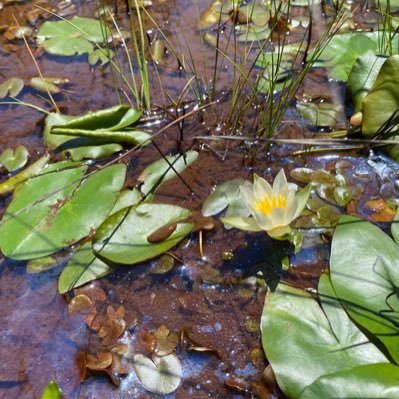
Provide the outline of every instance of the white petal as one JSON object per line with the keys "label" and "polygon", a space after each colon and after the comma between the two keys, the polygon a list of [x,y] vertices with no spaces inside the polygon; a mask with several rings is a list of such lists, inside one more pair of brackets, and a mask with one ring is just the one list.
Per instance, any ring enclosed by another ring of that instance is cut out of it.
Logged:
{"label": "white petal", "polygon": [[282,168],[275,178],[274,182],[273,183],[273,192],[276,194],[282,194],[284,195],[287,191],[288,193],[288,186],[286,178],[284,171]]}
{"label": "white petal", "polygon": [[300,190],[299,191],[296,196],[297,202],[297,209],[294,218],[298,217],[305,207],[308,201],[311,191],[311,184],[308,184],[306,187]]}
{"label": "white petal", "polygon": [[253,215],[255,219],[258,224],[262,229],[263,230],[267,230],[274,227],[273,226],[272,219],[266,215],[261,212],[257,211],[254,212]]}
{"label": "white petal", "polygon": [[285,218],[286,209],[284,208],[274,208],[273,210],[272,208],[271,216],[272,224],[273,228],[281,226],[285,226],[287,223],[284,222]]}
{"label": "white petal", "polygon": [[298,206],[298,202],[295,195],[295,192],[291,190],[288,194],[287,199],[286,207],[285,210],[286,210],[284,218],[284,224],[287,225],[293,221],[295,217],[297,210]]}
{"label": "white petal", "polygon": [[258,232],[263,230],[258,224],[254,218],[250,217],[243,217],[234,216],[230,217],[223,217],[219,219],[224,223],[244,231]]}
{"label": "white petal", "polygon": [[251,185],[251,188],[250,188],[246,186],[240,186],[240,191],[244,199],[246,205],[250,211],[252,215],[256,212],[255,204],[256,200],[256,199],[253,193],[253,189]]}
{"label": "white petal", "polygon": [[257,200],[261,199],[267,196],[271,199],[273,195],[273,191],[272,188],[268,182],[264,179],[255,174],[254,177],[254,196],[255,196]]}

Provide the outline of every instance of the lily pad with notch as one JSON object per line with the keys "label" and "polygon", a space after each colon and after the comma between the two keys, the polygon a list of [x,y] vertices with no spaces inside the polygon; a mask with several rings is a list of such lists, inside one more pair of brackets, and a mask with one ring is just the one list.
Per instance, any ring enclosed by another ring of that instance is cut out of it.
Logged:
{"label": "lily pad with notch", "polygon": [[20,145],[15,149],[9,148],[2,152],[0,156],[0,163],[10,172],[18,169],[24,166],[28,160],[29,154],[25,146]]}
{"label": "lily pad with notch", "polygon": [[[377,349],[349,318],[335,294],[330,282],[328,275],[322,275],[319,284],[321,307],[310,294],[303,290],[280,283],[274,293],[268,291],[261,320],[262,342],[266,355],[275,373],[279,386],[287,397],[299,397],[305,388],[324,375],[340,371],[347,371],[349,377],[351,368],[362,365],[377,363],[389,363],[383,353]],[[332,393],[328,390],[323,397],[327,397]]]}
{"label": "lily pad with notch", "polygon": [[106,41],[106,26],[98,20],[76,16],[70,20],[54,21],[47,21],[43,23],[36,35],[39,44],[49,53],[55,55],[71,56],[75,54],[80,55],[93,52],[93,43],[102,43]]}
{"label": "lily pad with notch", "polygon": [[336,293],[348,313],[353,320],[374,336],[376,340],[383,344],[391,357],[397,362],[399,361],[399,279],[397,271],[399,263],[399,247],[391,238],[375,225],[358,218],[347,216],[342,216],[337,227],[332,241],[330,265],[331,271],[331,280]]}

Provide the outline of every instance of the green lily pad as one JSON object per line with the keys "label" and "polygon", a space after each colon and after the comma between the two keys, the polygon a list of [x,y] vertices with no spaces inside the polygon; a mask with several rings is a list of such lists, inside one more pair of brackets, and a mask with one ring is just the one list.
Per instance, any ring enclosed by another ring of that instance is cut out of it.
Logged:
{"label": "green lily pad", "polygon": [[399,367],[388,363],[378,363],[359,366],[349,370],[341,371],[321,376],[303,391],[298,399],[308,399],[329,397],[333,393],[334,398],[387,398],[395,399],[399,397]]}
{"label": "green lily pad", "polygon": [[388,57],[383,64],[373,85],[368,93],[363,100],[363,106],[362,110],[363,116],[362,133],[365,137],[369,138],[375,135],[381,126],[392,116],[399,106],[399,55]]}
{"label": "green lily pad", "polygon": [[16,97],[22,90],[24,86],[24,82],[23,80],[19,78],[14,77],[7,80],[0,85],[0,99],[5,97],[7,96]]}
{"label": "green lily pad", "polygon": [[179,174],[187,167],[193,163],[198,157],[198,152],[194,151],[187,151],[184,155],[166,156],[145,168],[138,178],[138,181],[142,183],[140,187],[141,192],[146,196],[156,190],[156,189],[160,184],[169,180],[172,178],[177,176],[176,172]]}
{"label": "green lily pad", "polygon": [[[330,68],[329,73],[330,78],[342,81],[347,81],[350,72],[357,58],[370,51],[375,54],[378,52],[379,39],[382,33],[378,32],[349,32],[340,34],[334,35],[329,42],[316,61],[313,66],[316,67]],[[397,48],[397,38],[394,38],[393,48]]]}
{"label": "green lily pad", "polygon": [[137,377],[140,382],[147,390],[160,395],[165,395],[174,392],[180,384],[182,377],[182,369],[180,361],[175,354],[171,354],[161,357],[154,355],[151,359],[141,354],[134,355],[134,367]]}
{"label": "green lily pad", "polygon": [[342,216],[334,235],[332,243],[330,264],[331,272],[331,279],[334,289],[350,316],[360,325],[384,344],[390,355],[395,361],[399,362],[399,294],[398,290],[399,284],[398,266],[399,262],[399,247],[392,239],[376,226],[358,218]]}
{"label": "green lily pad", "polygon": [[99,278],[111,273],[113,269],[95,256],[91,246],[91,242],[88,242],[77,251],[64,268],[60,276],[58,283],[58,290],[61,295],[72,289],[80,286],[88,282]]}
{"label": "green lily pad", "polygon": [[[189,233],[195,225],[185,222],[190,215],[189,211],[178,206],[161,204],[142,204],[136,207],[125,208],[109,217],[98,230],[93,241],[93,250],[101,257],[120,264],[135,264],[155,257],[165,252],[176,245],[180,241]],[[164,239],[158,241],[160,242],[149,242],[148,237],[166,226],[172,226],[176,228]]]}
{"label": "green lily pad", "polygon": [[301,102],[303,103],[297,103],[297,108],[302,117],[312,125],[314,126],[327,127],[332,127],[336,125],[340,117],[344,115],[344,109],[342,105],[338,104],[334,104],[323,102],[317,104],[308,102],[308,103]]}
{"label": "green lily pad", "polygon": [[135,189],[131,189],[133,190],[126,190],[122,191],[118,197],[110,214],[111,215],[117,212],[122,209],[138,204],[142,199],[142,196],[139,190]]}
{"label": "green lily pad", "polygon": [[[202,213],[204,217],[216,215],[226,209],[225,217],[233,217],[238,216],[245,217],[250,216],[250,212],[240,191],[240,186],[247,184],[251,186],[251,183],[242,179],[236,179],[222,183],[217,186],[214,192],[211,193],[204,202],[202,208]],[[230,229],[233,227],[225,223],[225,229]]]}
{"label": "green lily pad", "polygon": [[365,364],[389,362],[384,356],[355,325],[349,318],[336,297],[327,275],[323,275],[320,280],[319,290],[322,307],[305,291],[280,283],[274,292],[268,291],[261,321],[262,342],[267,357],[275,373],[279,386],[287,397],[298,397],[304,389],[323,375],[350,369]]}
{"label": "green lily pad", "polygon": [[20,172],[16,174],[8,179],[0,183],[0,194],[4,194],[9,192],[17,188],[21,184],[30,178],[36,176],[41,173],[46,166],[50,159],[50,155],[45,155],[32,164],[27,167]]}
{"label": "green lily pad", "polygon": [[4,255],[11,258],[20,260],[40,258],[56,252],[91,234],[104,220],[112,209],[125,178],[126,165],[113,165],[97,172],[86,179],[82,179],[88,167],[84,166],[61,170],[53,173],[47,173],[29,180],[16,192],[14,198],[7,209],[0,224],[0,247]]}
{"label": "green lily pad", "polygon": [[[45,145],[51,149],[58,149],[70,154],[73,160],[80,160],[84,158],[95,158],[105,157],[122,150],[122,146],[116,141],[112,133],[125,128],[130,125],[138,121],[141,116],[141,111],[123,105],[113,107],[79,116],[72,116],[55,113],[52,113],[47,116],[45,121],[44,138]],[[88,132],[93,137],[81,137],[83,131],[83,135]],[[100,138],[96,137],[96,132],[101,135],[107,135]]]}
{"label": "green lily pad", "polygon": [[28,160],[29,155],[28,151],[24,146],[20,145],[15,150],[10,148],[1,153],[0,158],[0,163],[10,172],[18,169],[24,166]]}
{"label": "green lily pad", "polygon": [[69,21],[64,20],[55,22],[51,21],[45,21],[37,33],[37,38],[38,42],[45,50],[51,54],[56,55],[70,56],[76,54],[82,55],[93,51],[93,43],[103,43],[105,40],[104,35],[107,27],[98,20],[76,16]]}
{"label": "green lily pad", "polygon": [[372,51],[368,51],[367,53],[357,58],[355,63],[352,68],[348,77],[347,86],[346,86],[348,95],[351,97],[354,104],[354,109],[353,114],[354,114],[362,110],[362,106],[363,100],[372,87],[384,62],[386,61],[387,57],[379,56],[375,55]]}
{"label": "green lily pad", "polygon": [[58,385],[53,381],[50,381],[48,385],[46,387],[41,397],[41,399],[62,399],[62,392]]}

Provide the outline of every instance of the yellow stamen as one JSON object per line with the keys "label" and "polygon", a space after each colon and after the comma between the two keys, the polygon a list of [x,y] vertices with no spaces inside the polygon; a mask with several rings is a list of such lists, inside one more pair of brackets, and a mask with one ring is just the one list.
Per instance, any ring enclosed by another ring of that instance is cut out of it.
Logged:
{"label": "yellow stamen", "polygon": [[255,202],[255,209],[270,217],[273,209],[278,208],[285,208],[287,204],[287,197],[281,194],[278,195],[274,194],[271,199],[268,195],[266,195],[262,198]]}

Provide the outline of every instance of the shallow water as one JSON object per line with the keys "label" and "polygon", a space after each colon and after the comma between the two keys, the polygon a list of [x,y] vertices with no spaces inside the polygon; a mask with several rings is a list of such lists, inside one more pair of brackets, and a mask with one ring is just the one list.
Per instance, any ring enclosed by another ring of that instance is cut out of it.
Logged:
{"label": "shallow water", "polygon": [[[155,330],[163,324],[178,334],[183,330],[189,332],[190,340],[200,347],[212,348],[218,352],[199,352],[177,349],[183,368],[183,380],[177,391],[167,398],[219,398],[282,397],[275,387],[262,381],[262,374],[267,363],[265,359],[254,361],[251,351],[261,348],[259,329],[248,329],[249,321],[258,322],[261,316],[266,288],[261,284],[242,278],[269,267],[266,261],[279,246],[261,234],[251,235],[235,230],[225,230],[218,221],[215,230],[206,233],[204,239],[205,259],[200,259],[198,233],[194,233],[172,252],[182,261],[164,275],[152,274],[153,262],[131,267],[119,267],[114,273],[92,284],[106,294],[106,299],[98,303],[98,315],[105,314],[108,306],[118,307],[122,304],[126,310],[126,320],[137,321],[125,337],[138,353],[146,350],[146,334]],[[105,374],[91,373],[81,384],[78,363],[79,353],[101,351],[102,344],[96,333],[89,328],[82,316],[69,316],[67,308],[71,295],[63,297],[57,293],[57,278],[60,268],[38,274],[26,274],[26,264],[3,259],[0,269],[0,359],[0,398],[38,398],[50,379],[57,381],[66,398],[146,398],[159,397],[145,390],[132,373],[120,379],[120,386],[116,387]],[[199,159],[183,173],[183,178],[194,194],[177,178],[166,184],[157,193],[156,201],[177,204],[192,210],[200,210],[202,203],[216,185],[229,179],[241,177],[249,180],[254,172],[271,180],[282,166],[287,173],[298,166],[335,172],[338,161],[346,161],[344,173],[351,184],[359,186],[359,195],[348,209],[337,209],[368,218],[373,212],[365,205],[370,199],[379,198],[387,199],[398,195],[399,167],[385,158],[366,151],[353,151],[292,155],[293,151],[303,148],[297,145],[273,145],[268,153],[259,154],[255,163],[247,157],[248,149],[245,145],[227,142],[198,142],[193,137],[213,134],[224,128],[220,123],[228,112],[226,97],[221,96],[221,102],[201,113],[185,120],[183,144],[178,127],[172,127],[155,140],[164,153],[174,152],[181,146],[201,149]],[[37,60],[43,75],[68,77],[71,82],[64,94],[55,96],[56,103],[63,112],[73,115],[114,105],[118,102],[107,67],[91,67],[84,57],[65,58],[43,54]],[[194,26],[198,13],[208,5],[208,0],[194,1],[157,1],[151,9],[158,20],[163,21],[161,28],[184,47],[189,43],[191,52],[198,58],[198,74],[207,74],[204,80],[208,80],[213,67],[214,48],[201,45]],[[22,144],[27,147],[33,160],[46,152],[41,138],[43,115],[26,107],[0,105],[0,150]],[[328,265],[329,245],[317,229],[304,229],[304,250],[291,258],[292,267],[283,275],[285,279],[303,287],[315,287],[320,274]],[[14,75],[26,80],[38,74],[25,46],[19,42],[17,52],[1,53],[1,81]],[[328,88],[331,98],[341,98],[340,87],[329,83],[325,75],[317,71],[307,79],[302,90],[311,93],[323,92]],[[151,146],[129,158],[129,183],[134,182],[142,168],[158,158],[160,154]],[[182,90],[186,81],[181,71],[160,70],[165,82],[164,88],[175,96]],[[0,13],[0,26],[10,23],[12,13],[22,18],[34,2],[6,5]],[[293,138],[312,137],[316,133],[293,121],[283,124],[281,137]],[[49,105],[30,89],[24,89],[21,100],[48,109]],[[93,2],[74,2],[80,15],[93,15]],[[164,105],[161,93],[154,83],[153,104]],[[226,87],[232,68],[226,68],[221,74],[221,89]],[[221,254],[228,251],[235,253],[232,260],[224,261]],[[215,269],[221,273],[214,282],[210,277]],[[120,20],[123,24],[123,2],[119,2]],[[8,42],[0,35],[0,46]],[[8,196],[2,200],[3,207],[10,200]]]}

